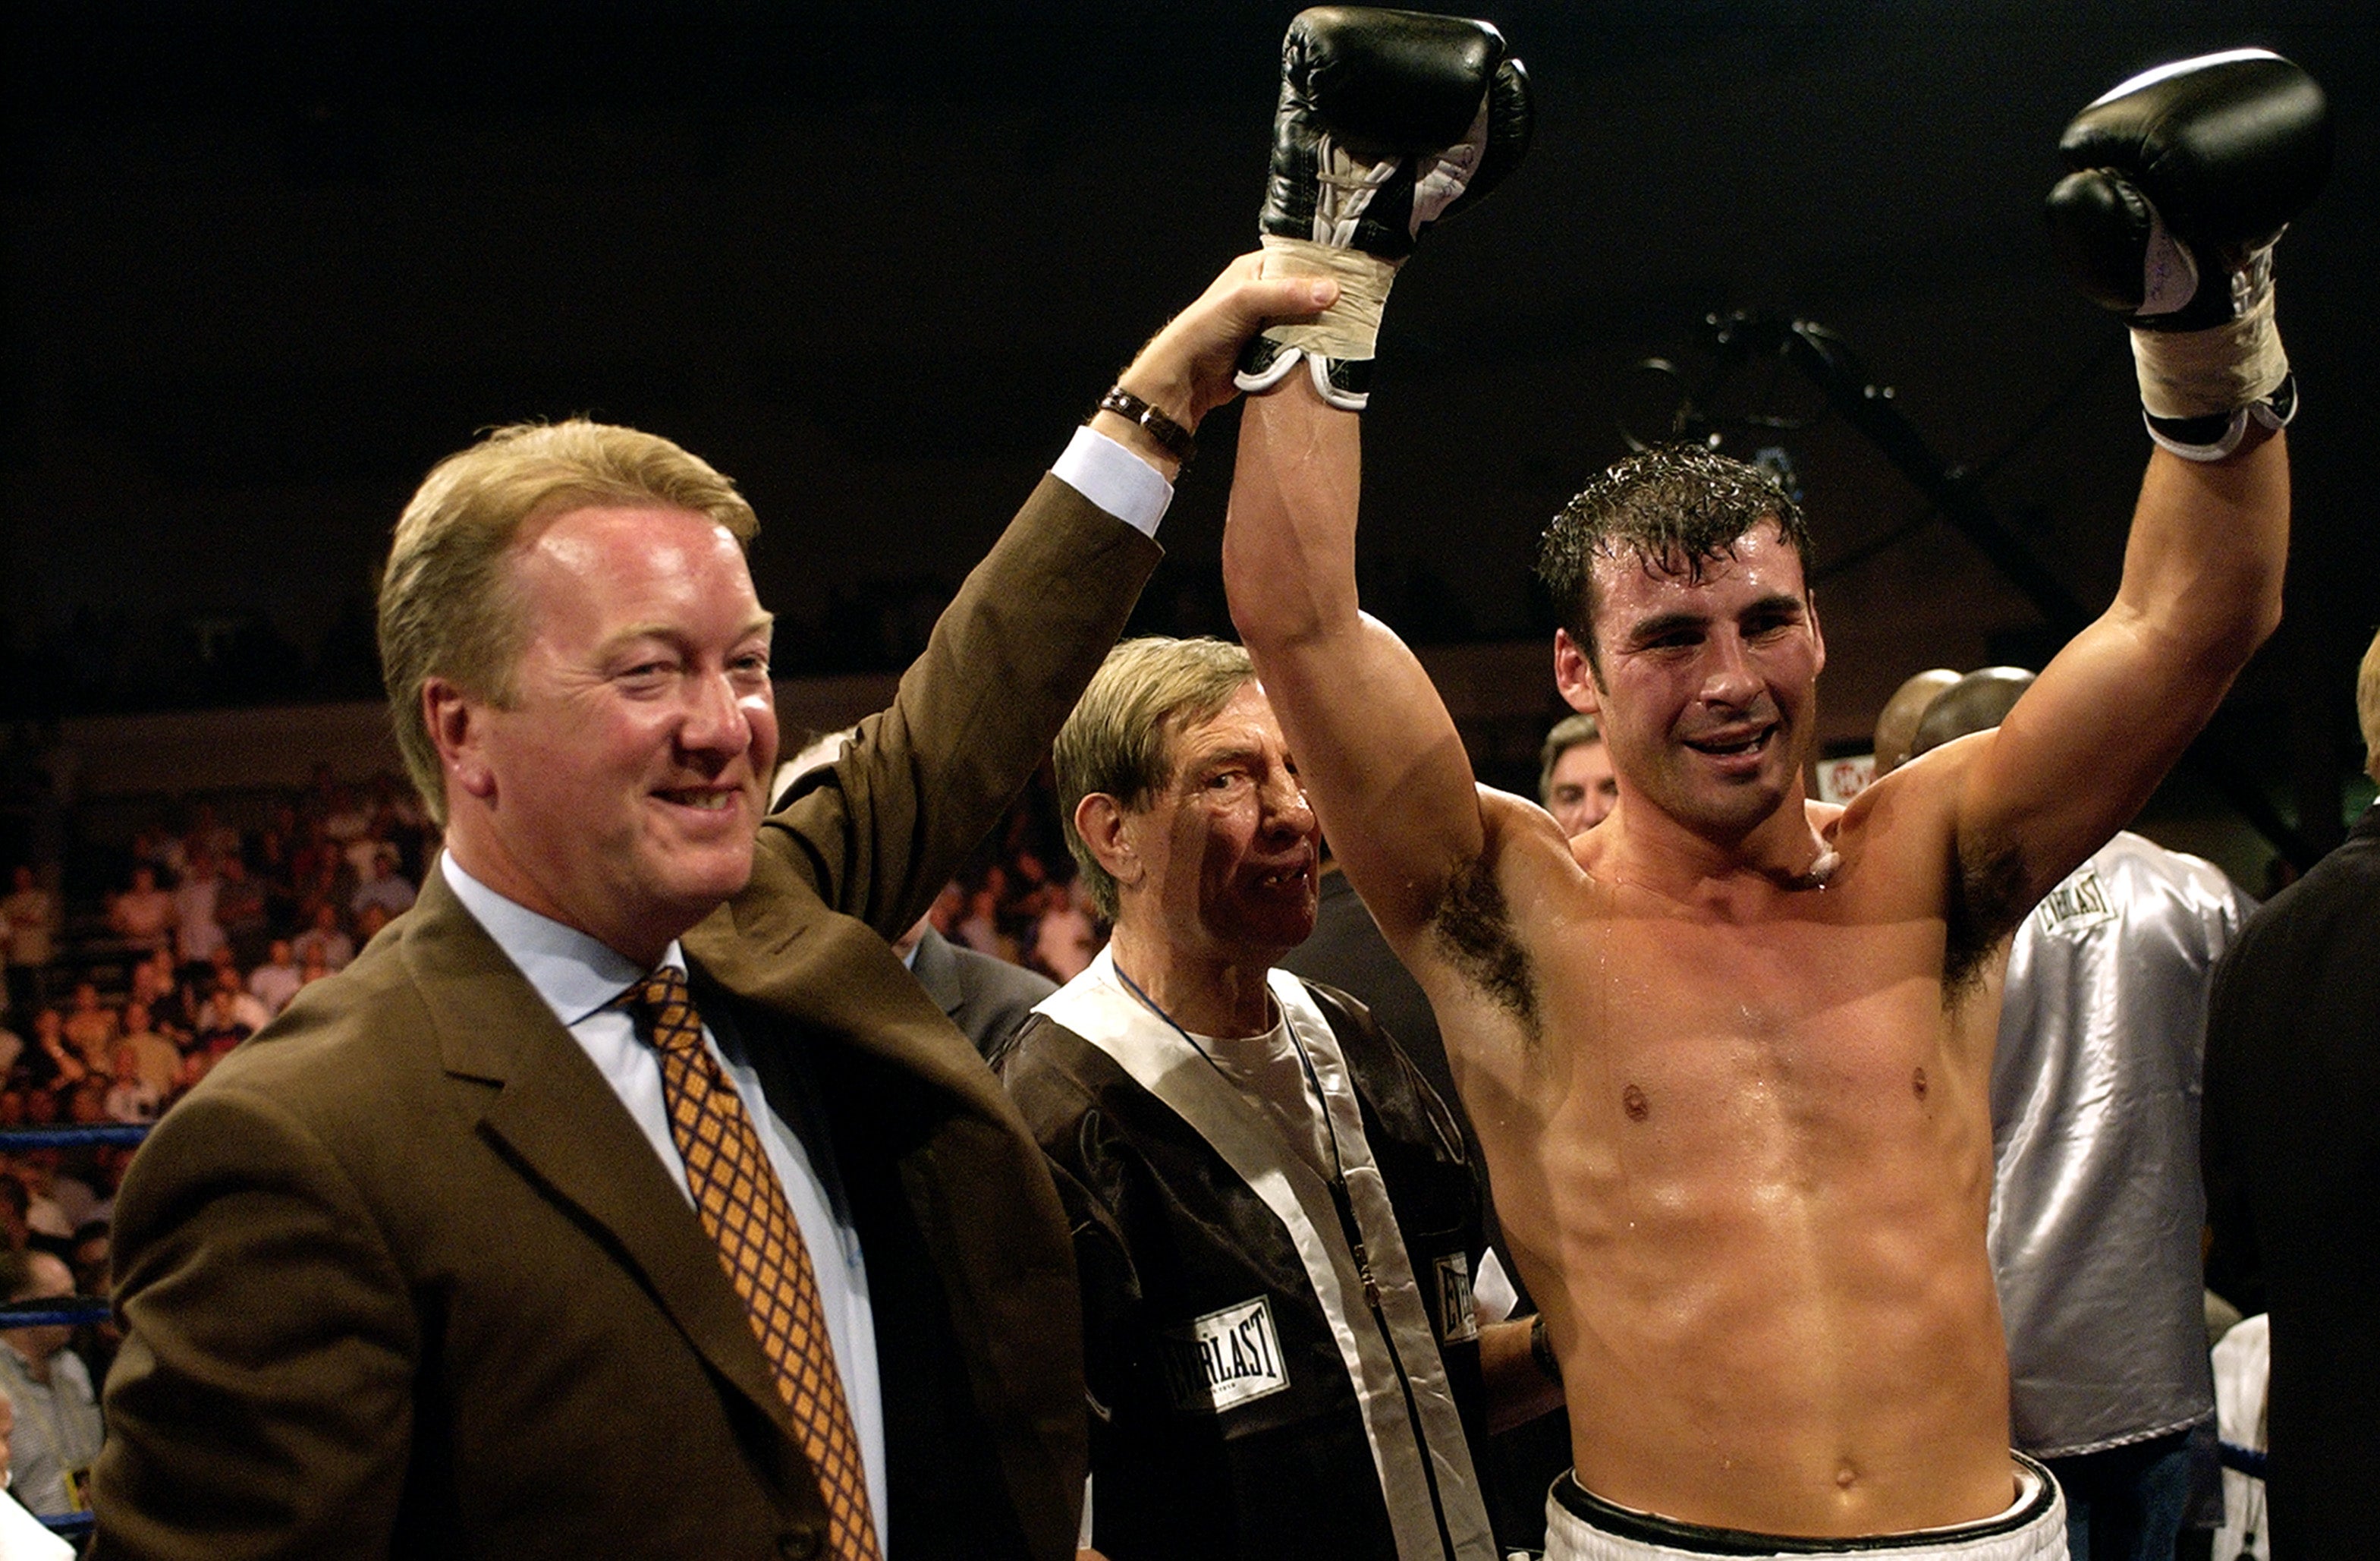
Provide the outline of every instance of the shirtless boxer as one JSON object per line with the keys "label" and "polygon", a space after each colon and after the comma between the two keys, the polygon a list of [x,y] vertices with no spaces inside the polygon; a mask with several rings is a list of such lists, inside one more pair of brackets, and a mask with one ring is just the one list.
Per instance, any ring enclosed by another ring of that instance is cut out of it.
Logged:
{"label": "shirtless boxer", "polygon": [[[1572,840],[1534,803],[1475,785],[1458,731],[1415,659],[1355,598],[1358,421],[1296,381],[1246,407],[1223,557],[1232,606],[1330,840],[1387,935],[1430,994],[1489,1164],[1505,1233],[1547,1320],[1569,1400],[1575,1469],[1549,1510],[1549,1556],[1779,1555],[1885,1549],[1897,1555],[2063,1556],[2055,1490],[2010,1469],[2006,1360],[1984,1237],[1993,1166],[1987,1093],[1996,1013],[1979,976],[2029,906],[2136,811],[2277,619],[2287,528],[2286,366],[2271,326],[2267,244],[2320,180],[2327,147],[2318,91],[2287,63],[2259,55],[2202,60],[2129,82],[2084,112],[2066,138],[2078,174],[2052,200],[2053,225],[2094,295],[2129,313],[2155,436],[2117,602],[2056,658],[2005,724],[1907,765],[1841,810],[1804,795],[1825,644],[1807,584],[1808,539],[1794,506],[1754,469],[1694,449],[1632,458],[1584,493],[1549,529],[1544,561],[1567,625],[1555,638],[1556,677],[1572,705],[1601,718],[1621,786],[1612,816]],[[1368,103],[1334,104],[1356,143]]]}

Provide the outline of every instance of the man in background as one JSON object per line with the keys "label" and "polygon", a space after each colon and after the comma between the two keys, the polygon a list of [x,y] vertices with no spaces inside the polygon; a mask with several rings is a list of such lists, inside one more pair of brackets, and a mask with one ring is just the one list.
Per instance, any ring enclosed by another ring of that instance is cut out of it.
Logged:
{"label": "man in background", "polygon": [[7,1487],[11,1484],[11,1443],[14,1428],[13,1406],[5,1393],[0,1393],[0,1561],[72,1561],[75,1548],[39,1522]]}
{"label": "man in background", "polygon": [[[2215,1246],[2209,1263],[2216,1288],[2247,1312],[2269,1311],[2268,1494],[2272,1555],[2279,1561],[2369,1554],[2374,1491],[2380,1488],[2380,803],[2373,804],[2340,845],[2255,915],[2216,971],[2207,1047],[2204,1164]],[[2368,774],[2380,781],[2380,635],[2361,661],[2355,698]]]}
{"label": "man in background", "polygon": [[[2205,1336],[2202,1244],[2205,1205],[2197,1168],[2207,996],[2214,964],[2237,937],[2252,904],[2214,864],[2123,831],[2051,890],[2018,927],[2008,956],[1991,1079],[1995,1173],[1989,1242],[2009,1348],[2012,1440],[2052,1469],[2067,1499],[2069,1546],[2074,1561],[2169,1561],[2184,1524],[2209,1505],[2219,1480],[2213,1431],[2214,1386]],[[1998,726],[2034,680],[2025,669],[1992,666],[1960,677],[1928,702],[1908,741],[1911,762],[1953,739]]]}
{"label": "man in background", "polygon": [[1495,1561],[1496,1550],[1474,1455],[1488,1425],[1550,1410],[1560,1393],[1531,1356],[1529,1323],[1480,1323],[1472,1297],[1485,1246],[1483,1176],[1445,1105],[1358,1001],[1274,968],[1313,928],[1319,835],[1245,650],[1215,640],[1140,639],[1111,652],[1055,740],[1054,762],[1070,848],[1114,936],[1085,972],[1039,1006],[1001,1064],[1002,1079],[1051,1163],[1076,1231],[1093,1420],[1090,1543],[1112,1561],[1326,1555],[1371,1561]]}
{"label": "man in background", "polygon": [[1618,788],[1610,756],[1596,716],[1576,713],[1557,723],[1548,735],[1542,750],[1539,786],[1540,801],[1553,816],[1566,836],[1574,835],[1602,822],[1617,802]]}
{"label": "man in background", "polygon": [[[37,1516],[52,1517],[91,1509],[91,1469],[102,1444],[102,1417],[89,1367],[68,1345],[72,1329],[65,1324],[45,1323],[0,1331],[0,1386],[15,1408],[16,1430],[9,1443],[12,1490],[24,1506]],[[0,1252],[0,1299],[8,1301],[62,1301],[76,1295],[74,1276],[67,1262],[50,1251],[37,1250]]]}
{"label": "man in background", "polygon": [[973,1043],[978,1054],[990,1057],[1025,1020],[1036,1004],[1054,991],[1058,984],[1037,971],[949,942],[931,924],[930,916],[921,916],[906,933],[893,943],[893,950],[957,1029]]}

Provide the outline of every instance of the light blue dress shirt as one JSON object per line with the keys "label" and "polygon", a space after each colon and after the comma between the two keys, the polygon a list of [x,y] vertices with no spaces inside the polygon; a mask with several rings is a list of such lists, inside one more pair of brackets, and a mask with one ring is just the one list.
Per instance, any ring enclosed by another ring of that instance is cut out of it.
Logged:
{"label": "light blue dress shirt", "polygon": [[[630,1015],[613,1005],[625,990],[651,973],[581,932],[531,911],[479,883],[448,854],[443,873],[467,909],[511,959],[588,1055],[654,1149],[660,1162],[693,1206],[684,1165],[669,1128],[658,1056],[636,1033]],[[889,1555],[884,1418],[868,1279],[857,1231],[836,1205],[807,1144],[769,1103],[747,1059],[726,1049],[706,1021],[703,1041],[733,1081],[759,1133],[810,1253],[855,1431],[859,1440],[881,1551]],[[674,940],[659,963],[687,970],[685,955]]]}

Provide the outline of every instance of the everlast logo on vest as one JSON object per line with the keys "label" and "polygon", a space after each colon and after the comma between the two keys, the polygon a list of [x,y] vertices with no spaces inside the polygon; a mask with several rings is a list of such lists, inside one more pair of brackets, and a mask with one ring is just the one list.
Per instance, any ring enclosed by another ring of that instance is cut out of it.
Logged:
{"label": "everlast logo on vest", "polygon": [[1176,1408],[1185,1412],[1217,1412],[1288,1387],[1288,1377],[1267,1299],[1261,1298],[1209,1313],[1165,1333],[1162,1360]]}
{"label": "everlast logo on vest", "polygon": [[2054,887],[2037,908],[2044,933],[2071,933],[2115,920],[2103,885],[2093,869],[2086,866]]}
{"label": "everlast logo on vest", "polygon": [[1478,1330],[1467,1253],[1457,1252],[1439,1257],[1433,1265],[1437,1279],[1437,1316],[1440,1343],[1449,1344],[1476,1338]]}

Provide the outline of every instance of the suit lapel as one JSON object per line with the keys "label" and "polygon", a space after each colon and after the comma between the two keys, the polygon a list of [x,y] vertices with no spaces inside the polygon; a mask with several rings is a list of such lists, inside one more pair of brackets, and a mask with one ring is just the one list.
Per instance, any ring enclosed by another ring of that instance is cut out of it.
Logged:
{"label": "suit lapel", "polygon": [[[764,1016],[792,1021],[806,1044],[815,1044],[822,1104],[845,1148],[873,1157],[896,1182],[902,1209],[932,1269],[946,1313],[933,1327],[949,1327],[1027,1532],[1070,1535],[1083,1468],[1079,1299],[1064,1214],[1038,1144],[980,1056],[874,931],[823,906],[806,876],[765,848],[759,856],[752,887],[686,935],[682,945],[708,976]],[[934,1470],[946,1449],[905,1443],[905,1421],[887,1416],[892,1467]],[[916,1307],[917,1298],[879,1295],[879,1308]]]}
{"label": "suit lapel", "polygon": [[579,1215],[642,1283],[708,1364],[790,1434],[789,1416],[742,1305],[696,1214],[605,1079],[532,987],[433,870],[406,929],[404,953],[434,1026],[447,1072],[499,1086],[480,1124],[523,1174]]}
{"label": "suit lapel", "polygon": [[732,994],[794,1020],[820,1037],[891,1063],[942,1093],[966,1114],[1024,1129],[995,1079],[918,980],[912,980],[884,939],[859,921],[832,913],[820,900],[808,878],[765,848],[758,854],[752,885],[681,940],[689,956]]}

